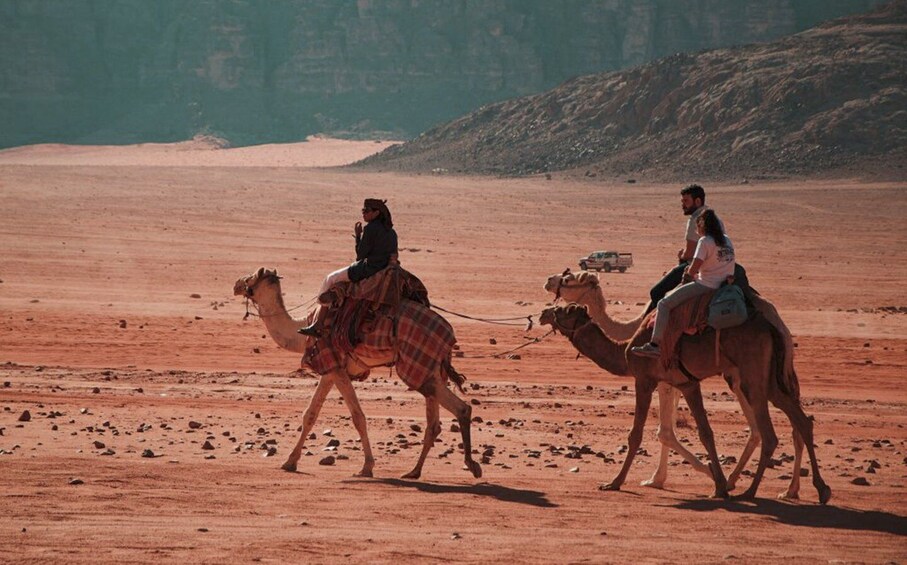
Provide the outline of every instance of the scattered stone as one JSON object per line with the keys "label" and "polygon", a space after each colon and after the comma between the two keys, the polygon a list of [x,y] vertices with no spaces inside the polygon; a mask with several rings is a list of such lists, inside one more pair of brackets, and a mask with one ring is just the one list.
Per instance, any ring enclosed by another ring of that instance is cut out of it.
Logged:
{"label": "scattered stone", "polygon": [[11,382],[9,381],[4,381],[3,385],[6,389],[7,388],[11,387]]}
{"label": "scattered stone", "polygon": [[327,466],[331,466],[335,464],[336,459],[332,456],[326,456],[319,461],[319,465]]}
{"label": "scattered stone", "polygon": [[100,393],[100,389],[99,387],[95,387],[92,389],[92,393],[94,394],[98,394]]}
{"label": "scattered stone", "polygon": [[451,535],[451,539],[454,540],[458,540],[462,538],[462,536],[457,532],[453,532]]}
{"label": "scattered stone", "polygon": [[496,339],[494,338],[489,338],[489,344],[494,345],[498,344],[497,343]]}
{"label": "scattered stone", "polygon": [[201,297],[201,295],[197,293],[192,293],[191,295],[190,293],[190,298],[196,299],[200,299]]}
{"label": "scattered stone", "polygon": [[868,480],[864,477],[855,477],[855,478],[851,480],[851,484],[857,485],[860,486],[870,486],[870,484]]}
{"label": "scattered stone", "polygon": [[191,429],[198,429],[202,427],[202,423],[195,421],[189,421],[188,426]]}
{"label": "scattered stone", "polygon": [[112,456],[116,454],[117,453],[113,450],[109,448],[104,451],[105,452],[100,453],[100,455],[105,456]]}
{"label": "scattered stone", "polygon": [[70,485],[80,485],[84,484],[84,481],[80,479],[76,478],[72,478],[69,482]]}
{"label": "scattered stone", "polygon": [[268,446],[264,454],[263,453],[263,457],[269,457],[274,456],[277,452],[277,448],[273,446]]}
{"label": "scattered stone", "polygon": [[454,433],[458,433],[460,432],[460,428],[459,427],[456,423],[452,423],[450,427],[450,432]]}
{"label": "scattered stone", "polygon": [[411,424],[410,427],[411,430],[418,433],[419,432],[423,431],[422,430],[421,426],[417,424]]}
{"label": "scattered stone", "polygon": [[23,422],[27,422],[31,420],[31,415],[29,411],[28,410],[24,410],[20,416],[19,415],[18,421]]}
{"label": "scattered stone", "polygon": [[93,444],[96,449],[104,449],[106,446],[103,442],[99,441],[94,441]]}
{"label": "scattered stone", "polygon": [[146,449],[142,451],[141,457],[146,458],[152,458],[156,457],[155,453],[150,449]]}
{"label": "scattered stone", "polygon": [[211,442],[206,440],[202,446],[203,451],[204,450],[213,450],[216,448],[210,443]]}
{"label": "scattered stone", "polygon": [[197,531],[200,532],[204,533],[209,531],[208,528],[198,528]]}
{"label": "scattered stone", "polygon": [[340,440],[335,438],[330,440],[327,444],[327,447],[336,447],[340,446]]}
{"label": "scattered stone", "polygon": [[120,319],[118,323],[119,328],[125,329],[127,326],[127,321],[123,319]]}

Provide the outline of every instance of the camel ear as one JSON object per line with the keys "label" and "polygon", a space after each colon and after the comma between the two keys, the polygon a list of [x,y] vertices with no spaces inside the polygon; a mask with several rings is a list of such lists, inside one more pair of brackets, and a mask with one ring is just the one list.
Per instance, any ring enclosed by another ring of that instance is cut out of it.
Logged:
{"label": "camel ear", "polygon": [[571,273],[571,271],[570,267],[567,267],[563,272],[561,276],[565,276]]}
{"label": "camel ear", "polygon": [[264,267],[260,267],[256,272],[254,276],[255,276],[256,280],[258,278],[260,278],[264,275],[265,271],[265,269]]}

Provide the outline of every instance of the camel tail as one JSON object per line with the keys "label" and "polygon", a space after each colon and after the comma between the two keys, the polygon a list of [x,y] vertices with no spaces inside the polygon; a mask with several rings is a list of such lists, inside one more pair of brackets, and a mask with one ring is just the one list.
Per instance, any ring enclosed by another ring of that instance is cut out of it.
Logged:
{"label": "camel tail", "polygon": [[442,367],[449,380],[454,383],[457,388],[460,392],[466,394],[463,385],[467,380],[465,376],[454,369],[449,359],[445,359],[442,363]]}

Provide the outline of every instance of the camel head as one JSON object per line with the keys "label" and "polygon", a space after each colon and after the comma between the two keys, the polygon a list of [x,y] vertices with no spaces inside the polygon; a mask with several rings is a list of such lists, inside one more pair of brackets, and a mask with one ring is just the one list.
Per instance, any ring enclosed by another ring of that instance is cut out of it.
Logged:
{"label": "camel head", "polygon": [[279,287],[279,282],[280,278],[277,273],[276,269],[267,269],[261,266],[256,272],[238,279],[234,285],[234,295],[243,296],[247,298],[253,298],[257,286],[261,284],[274,284]]}
{"label": "camel head", "polygon": [[541,313],[539,323],[543,325],[549,325],[554,329],[567,336],[571,335],[579,329],[592,322],[586,307],[582,305],[572,303],[566,306],[555,306],[544,309]]}
{"label": "camel head", "polygon": [[554,294],[557,299],[563,298],[566,302],[574,302],[578,300],[591,290],[600,289],[598,277],[595,274],[585,271],[575,274],[568,268],[563,273],[552,275],[548,278],[544,287],[546,291]]}

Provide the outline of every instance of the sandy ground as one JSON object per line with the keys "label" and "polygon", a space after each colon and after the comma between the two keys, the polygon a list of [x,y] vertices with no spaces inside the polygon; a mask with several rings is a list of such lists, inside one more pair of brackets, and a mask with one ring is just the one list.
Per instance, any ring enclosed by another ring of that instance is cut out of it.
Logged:
{"label": "sandy ground", "polygon": [[[490,357],[544,334],[546,329],[488,325],[451,316],[463,354],[455,364],[469,379],[477,457],[485,456],[484,477],[475,481],[464,469],[449,414],[420,481],[398,479],[418,458],[424,403],[386,370],[357,385],[377,457],[376,479],[352,478],[363,462],[357,435],[336,390],[331,394],[296,474],[279,470],[292,446],[316,380],[296,372],[299,356],[279,349],[231,291],[235,280],[262,265],[279,269],[288,307],[307,303],[325,273],[352,260],[352,229],[364,196],[388,198],[400,237],[402,263],[425,280],[436,305],[478,317],[534,316],[550,301],[541,284],[591,250],[608,248],[634,252],[635,266],[625,274],[601,275],[612,316],[630,318],[639,310],[650,285],[672,262],[684,230],[676,186],[576,181],[566,177],[503,179],[408,176],[301,167],[348,162],[380,148],[378,144],[316,140],[306,144],[231,151],[169,146],[118,148],[39,147],[0,151],[0,544],[3,562],[439,562],[769,562],[902,562],[907,560],[907,392],[907,317],[902,287],[907,279],[907,194],[904,183],[869,184],[854,180],[708,186],[709,202],[722,216],[756,287],[776,302],[797,337],[797,362],[805,408],[815,419],[820,465],[834,493],[829,506],[819,506],[808,476],[803,478],[801,502],[775,500],[790,479],[790,427],[774,413],[781,443],[755,502],[712,500],[710,481],[673,456],[666,490],[638,486],[653,472],[659,448],[651,416],[643,445],[623,492],[598,491],[618,470],[633,411],[633,382],[601,371],[557,335],[521,349],[519,360]],[[703,386],[720,454],[738,456],[747,437],[745,421],[720,378]],[[681,412],[679,432],[697,454],[703,451],[687,412]],[[338,458],[333,466],[318,465],[328,453]]]}

